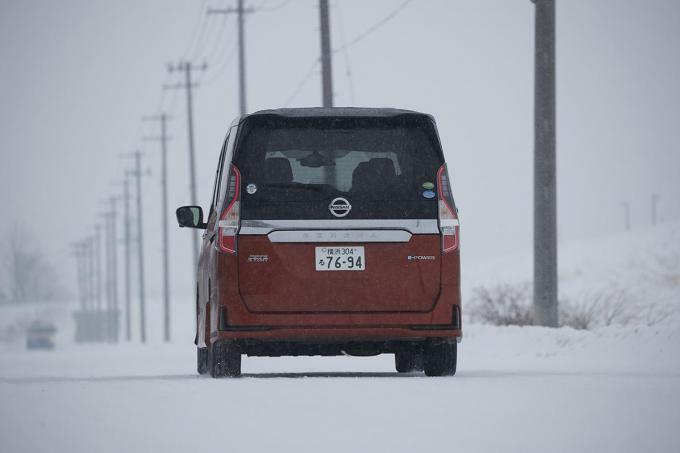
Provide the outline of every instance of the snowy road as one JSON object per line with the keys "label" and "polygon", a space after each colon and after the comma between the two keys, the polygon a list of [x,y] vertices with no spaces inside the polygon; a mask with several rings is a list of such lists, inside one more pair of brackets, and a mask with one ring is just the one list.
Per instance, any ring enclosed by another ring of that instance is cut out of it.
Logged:
{"label": "snowy road", "polygon": [[420,451],[427,447],[434,451],[627,451],[672,452],[680,448],[680,361],[677,354],[680,332],[673,329],[609,329],[586,333],[569,329],[509,328],[470,326],[460,349],[459,374],[453,378],[426,378],[418,375],[398,376],[392,372],[392,356],[365,358],[318,358],[244,359],[244,377],[237,380],[214,380],[193,374],[194,349],[183,345],[116,348],[97,346],[33,353],[6,349],[0,352],[0,451],[7,452],[191,451],[202,450],[248,451]]}
{"label": "snowy road", "polygon": [[[86,346],[73,344],[72,307],[52,310],[48,316],[61,326],[55,352],[26,352],[20,343],[0,343],[0,452],[83,452],[190,451],[351,452],[355,451],[530,452],[680,452],[680,267],[664,266],[680,255],[680,223],[648,230],[567,244],[561,247],[561,292],[567,300],[588,302],[588,295],[607,288],[627,290],[626,309],[655,306],[656,321],[644,315],[626,327],[597,328],[593,331],[465,325],[456,378],[426,378],[418,375],[398,376],[393,372],[393,356],[362,358],[244,358],[242,379],[217,381],[195,375],[192,303],[176,296],[174,335],[178,343],[167,345]],[[531,281],[530,253],[466,265],[464,288],[470,289],[482,283]],[[30,320],[37,308],[4,306],[0,312],[0,326]],[[160,323],[150,323],[149,338],[161,339]],[[160,302],[149,304],[160,317]]]}

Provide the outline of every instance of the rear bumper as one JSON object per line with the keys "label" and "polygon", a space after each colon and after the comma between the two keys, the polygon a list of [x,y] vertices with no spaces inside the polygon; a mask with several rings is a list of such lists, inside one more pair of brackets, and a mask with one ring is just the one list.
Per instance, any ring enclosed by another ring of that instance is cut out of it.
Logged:
{"label": "rear bumper", "polygon": [[462,338],[462,329],[457,329],[436,327],[428,330],[419,324],[418,326],[388,327],[377,326],[373,327],[279,327],[263,326],[235,327],[227,329],[214,331],[211,336],[211,341],[222,340],[231,340],[252,339],[270,341],[281,341],[279,340],[319,343],[334,341],[375,341],[406,340],[421,341],[432,338],[451,339],[460,342]]}
{"label": "rear bumper", "polygon": [[226,340],[237,347],[241,354],[252,356],[276,357],[281,356],[336,356],[340,355],[371,356],[386,353],[397,353],[401,352],[422,353],[429,345],[456,342],[455,338],[400,338],[381,340],[383,339],[327,339],[271,340],[249,339]]}

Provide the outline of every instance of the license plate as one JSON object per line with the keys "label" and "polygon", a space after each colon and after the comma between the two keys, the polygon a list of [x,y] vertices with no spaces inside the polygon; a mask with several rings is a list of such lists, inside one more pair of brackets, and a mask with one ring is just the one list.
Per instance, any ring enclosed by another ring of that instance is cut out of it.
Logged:
{"label": "license plate", "polygon": [[316,271],[361,271],[365,270],[364,246],[358,247],[316,247],[315,251]]}

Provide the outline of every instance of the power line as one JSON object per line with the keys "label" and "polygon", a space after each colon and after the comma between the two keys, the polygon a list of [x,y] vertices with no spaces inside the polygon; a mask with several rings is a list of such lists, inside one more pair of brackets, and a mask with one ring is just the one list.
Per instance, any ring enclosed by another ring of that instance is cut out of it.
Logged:
{"label": "power line", "polygon": [[[241,114],[244,114],[246,110],[245,65],[245,49],[243,19],[244,13],[263,12],[275,11],[281,9],[289,4],[291,0],[285,0],[278,4],[268,8],[265,7],[269,0],[263,0],[258,6],[254,7],[244,8],[240,0],[238,8],[207,8],[207,14],[222,14],[224,17],[222,23],[222,28],[215,45],[207,58],[211,62],[214,56],[220,48],[219,43],[223,41],[221,38],[226,27],[225,25],[227,21],[226,17],[228,14],[237,13],[239,17],[238,22],[238,38],[237,47],[231,47],[228,53],[224,53],[227,57],[219,63],[212,66],[217,69],[211,74],[209,79],[201,79],[200,84],[210,84],[218,80],[223,71],[229,66],[233,58],[235,49],[239,50],[239,80],[240,92],[239,101]],[[226,49],[230,48],[227,44]]]}
{"label": "power line", "polygon": [[[196,45],[194,51],[189,56],[184,58],[194,61],[199,60],[203,60],[211,57],[216,48],[220,45],[224,31],[224,23],[218,23],[215,21],[208,21],[206,17],[204,17],[204,23],[203,28],[207,30],[204,36],[204,39]],[[203,12],[204,16],[207,15],[208,7]]]}
{"label": "power line", "polygon": [[[189,43],[182,54],[181,61],[190,61],[205,60],[206,58],[198,58],[201,54],[196,52],[209,46],[201,45],[205,42],[208,42],[210,37],[215,29],[219,28],[220,32],[211,47],[214,51],[210,53],[211,57],[221,41],[221,36],[225,27],[211,27],[212,22],[207,23],[206,14],[208,9],[207,0],[202,0],[200,8],[200,12],[194,26]],[[163,89],[160,93],[159,101],[155,110],[155,114],[159,115],[163,112],[174,112],[174,108],[177,98],[177,91],[172,91],[169,96],[170,102],[166,104],[168,97],[167,90]],[[164,86],[170,83],[172,75],[168,72],[162,86]]]}
{"label": "power line", "polygon": [[239,59],[239,110],[241,115],[246,114],[246,78],[245,55],[245,31],[244,27],[245,15],[254,11],[253,7],[245,8],[244,5],[244,0],[237,0],[237,8],[209,8],[206,14],[221,14],[226,15],[235,13],[237,16],[238,25],[237,29],[238,35]]}
{"label": "power line", "polygon": [[[165,88],[172,89],[180,88],[185,89],[187,97],[186,101],[187,113],[187,130],[189,154],[190,186],[190,194],[192,206],[198,204],[197,196],[195,154],[195,148],[193,122],[193,102],[192,91],[195,85],[192,81],[192,72],[198,70],[205,71],[207,65],[196,66],[187,61],[184,61],[175,66],[169,65],[168,69],[170,72],[177,71],[184,71],[185,81],[176,85],[165,86]],[[197,269],[198,265],[198,231],[194,230],[192,237],[194,268]]]}
{"label": "power line", "polygon": [[339,2],[337,6],[338,14],[337,13],[338,20],[338,24],[340,31],[340,37],[342,41],[342,46],[341,46],[345,64],[345,72],[349,89],[350,99],[350,105],[355,105],[355,94],[348,49],[345,45],[346,44],[344,28],[343,22],[343,16],[340,7]]}
{"label": "power line", "polygon": [[[125,197],[125,236],[126,242],[125,265],[125,274],[126,336],[129,341],[131,337],[130,301],[130,253],[131,243],[129,210],[127,205],[129,194],[128,181],[130,176],[137,175],[137,192],[138,223],[137,227],[139,236],[140,298],[141,335],[142,341],[146,341],[145,310],[145,291],[143,277],[144,268],[143,255],[143,245],[141,231],[141,169],[138,163],[136,171],[126,171],[124,185],[127,193]],[[101,250],[101,226],[97,225],[93,236],[83,243],[80,253],[82,266],[81,279],[83,306],[95,311],[101,311],[102,305]],[[191,33],[191,37],[184,51],[183,56],[190,56],[198,53],[205,48],[204,44],[210,42],[217,30],[224,31],[222,27],[211,26],[206,21],[207,0],[202,0],[198,16]],[[113,309],[117,311],[117,290],[115,268],[111,269],[112,275],[108,277],[108,265],[106,286],[107,298]],[[173,111],[177,98],[177,94],[174,90],[170,96],[165,90],[161,90],[156,111],[161,112],[165,109]],[[137,126],[137,130],[133,137],[133,149],[141,145],[144,133],[144,126],[141,120]],[[115,236],[115,225],[112,219],[111,248],[117,243]],[[112,266],[116,267],[115,248],[112,252]],[[218,36],[215,42],[220,44],[222,36]],[[165,81],[170,82],[172,75],[168,74]],[[115,210],[114,203],[110,209]],[[110,278],[114,282],[107,282]],[[225,0],[215,0],[221,2]]]}
{"label": "power line", "polygon": [[229,66],[232,61],[234,56],[236,55],[236,51],[238,47],[236,44],[233,44],[230,51],[226,54],[227,56],[219,65],[216,70],[212,72],[211,77],[204,79],[200,79],[199,83],[203,86],[209,85],[215,82],[223,73]]}
{"label": "power line", "polygon": [[398,7],[393,10],[379,21],[373,25],[357,36],[348,43],[340,47],[333,50],[332,53],[334,54],[353,46],[362,41],[369,36],[386,24],[399,14],[407,5],[414,0],[404,0]]}
{"label": "power line", "polygon": [[[345,52],[351,47],[359,43],[365,39],[390,21],[400,13],[412,0],[404,0],[400,5],[380,20],[358,35],[349,42],[335,49],[331,50],[331,54],[336,54],[339,52]],[[284,106],[289,106],[291,102],[295,99],[313,75],[316,68],[322,61],[319,59],[315,59],[313,64],[303,77],[284,103]],[[350,82],[353,98],[353,84]],[[347,76],[351,81],[351,71]],[[348,62],[348,56],[345,54],[346,61]]]}
{"label": "power line", "polygon": [[285,7],[292,2],[290,1],[292,0],[284,0],[278,4],[268,8],[263,7],[268,3],[268,0],[263,0],[263,1],[259,6],[255,7],[255,12],[270,12],[279,10]]}
{"label": "power line", "polygon": [[[203,78],[200,78],[198,82],[202,85],[206,84],[210,84],[217,80],[221,74],[230,64],[238,47],[237,38],[233,35],[227,34],[227,36],[234,36],[230,39],[226,40],[222,39],[224,32],[227,29],[226,24],[228,20],[228,15],[222,15],[222,29],[213,50],[210,55],[206,60],[211,64],[211,68],[203,73]],[[216,61],[213,59],[219,55],[221,57]]]}
{"label": "power line", "polygon": [[[206,30],[211,28],[202,24],[206,21],[207,0],[202,0],[200,10],[191,33],[191,37],[187,46],[182,54],[181,60],[195,60],[194,56],[196,49],[201,48],[198,44],[202,43],[206,35]],[[162,112],[174,112],[174,108],[177,98],[177,93],[173,90],[170,96],[170,103],[166,104],[168,97],[167,89],[161,89],[159,99],[154,113],[158,115]],[[161,86],[164,86],[170,83],[172,75],[169,72]],[[133,147],[133,148],[140,143],[142,138],[140,133]],[[141,128],[142,122],[139,123]]]}
{"label": "power line", "polygon": [[295,99],[310,78],[311,78],[320,62],[320,59],[315,59],[312,65],[309,69],[305,74],[296,87],[284,103],[284,107],[289,106],[291,102]]}
{"label": "power line", "polygon": [[200,12],[194,24],[194,27],[188,44],[185,50],[182,54],[182,58],[185,59],[189,58],[191,51],[193,54],[194,47],[205,34],[206,28],[201,26],[205,19],[205,12],[207,5],[207,0],[202,0],[200,8]]}
{"label": "power line", "polygon": [[[229,19],[228,15],[223,15],[220,20],[214,20],[210,22],[215,24],[215,28],[219,28],[219,32],[215,35],[215,39],[210,47],[210,51],[200,59],[211,62],[219,56],[217,55],[223,55],[223,51],[225,50],[225,33],[228,37],[233,35],[226,33],[228,28],[227,25]],[[195,58],[193,61],[197,61]],[[228,50],[229,46],[226,47]]]}

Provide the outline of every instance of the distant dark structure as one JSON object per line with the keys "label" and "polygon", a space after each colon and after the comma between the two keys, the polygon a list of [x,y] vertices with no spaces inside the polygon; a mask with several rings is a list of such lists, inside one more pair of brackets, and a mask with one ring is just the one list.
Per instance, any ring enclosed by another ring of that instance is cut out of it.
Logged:
{"label": "distant dark structure", "polygon": [[39,321],[35,321],[28,326],[26,337],[26,345],[27,349],[54,349],[55,345],[53,340],[53,336],[57,330],[53,324]]}

